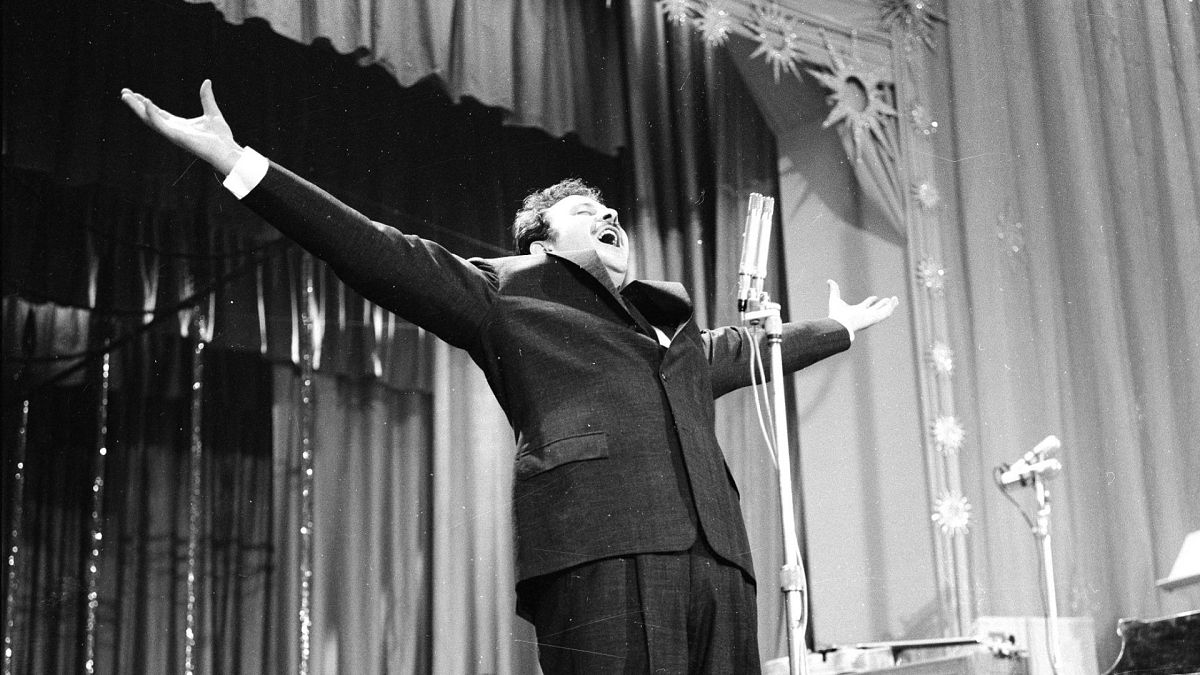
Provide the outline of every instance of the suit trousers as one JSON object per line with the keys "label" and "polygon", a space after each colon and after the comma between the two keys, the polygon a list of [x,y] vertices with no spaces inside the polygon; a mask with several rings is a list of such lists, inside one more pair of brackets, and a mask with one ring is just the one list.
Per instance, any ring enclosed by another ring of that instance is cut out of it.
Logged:
{"label": "suit trousers", "polygon": [[757,642],[755,584],[740,570],[715,556],[700,537],[690,550],[682,553],[644,554],[603,559],[524,582],[519,590],[524,615],[532,621],[537,633],[540,664],[545,675],[572,673],[721,673],[761,673]]}

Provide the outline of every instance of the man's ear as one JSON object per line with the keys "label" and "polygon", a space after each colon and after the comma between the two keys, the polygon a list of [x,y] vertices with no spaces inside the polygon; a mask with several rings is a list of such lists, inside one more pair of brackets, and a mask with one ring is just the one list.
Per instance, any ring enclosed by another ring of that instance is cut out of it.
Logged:
{"label": "man's ear", "polygon": [[546,253],[548,250],[544,242],[542,241],[535,241],[531,243],[529,249],[531,254],[539,254]]}

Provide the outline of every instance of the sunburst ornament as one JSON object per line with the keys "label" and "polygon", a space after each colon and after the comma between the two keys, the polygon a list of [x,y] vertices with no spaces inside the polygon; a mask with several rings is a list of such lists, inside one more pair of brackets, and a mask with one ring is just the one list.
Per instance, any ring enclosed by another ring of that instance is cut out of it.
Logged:
{"label": "sunburst ornament", "polygon": [[705,5],[696,19],[695,23],[706,43],[711,46],[715,47],[724,45],[735,28],[734,20],[726,0],[713,0]]}
{"label": "sunburst ornament", "polygon": [[965,438],[965,430],[959,421],[953,416],[940,416],[934,421],[932,431],[934,440],[939,450],[946,455],[953,455],[958,453],[962,448]]}
{"label": "sunburst ornament", "polygon": [[954,366],[953,350],[944,342],[938,341],[929,349],[929,359],[935,371],[941,374],[948,375],[952,373]]}
{"label": "sunburst ornament", "polygon": [[966,498],[958,491],[952,490],[944,492],[935,500],[934,511],[931,516],[932,521],[937,525],[942,533],[947,536],[956,536],[968,533],[972,506]]}
{"label": "sunburst ornament", "polygon": [[831,92],[826,100],[833,107],[822,125],[826,128],[838,123],[845,123],[852,135],[856,162],[861,155],[861,150],[872,136],[880,146],[887,146],[884,128],[888,117],[898,117],[898,111],[887,101],[888,91],[880,74],[874,71],[869,71],[846,59],[844,59],[826,38],[826,48],[830,58],[829,72],[813,69],[807,71]]}
{"label": "sunburst ornament", "polygon": [[658,0],[657,4],[659,12],[666,16],[668,21],[681,25],[686,24],[692,15],[691,12],[692,8],[689,0]]}
{"label": "sunburst ornament", "polygon": [[930,181],[926,180],[917,185],[913,186],[912,191],[919,205],[926,211],[930,211],[937,207],[940,203],[940,194],[935,186]]}
{"label": "sunburst ornament", "polygon": [[941,293],[944,287],[944,283],[945,271],[938,262],[929,258],[919,261],[916,272],[919,282],[928,290],[935,293]]}
{"label": "sunburst ornament", "polygon": [[755,12],[755,17],[746,25],[754,34],[759,43],[758,47],[749,55],[751,59],[761,55],[772,68],[775,81],[779,83],[781,74],[785,71],[800,79],[799,64],[801,57],[801,45],[798,30],[799,22],[798,18],[786,12],[774,3],[768,6],[757,6]]}

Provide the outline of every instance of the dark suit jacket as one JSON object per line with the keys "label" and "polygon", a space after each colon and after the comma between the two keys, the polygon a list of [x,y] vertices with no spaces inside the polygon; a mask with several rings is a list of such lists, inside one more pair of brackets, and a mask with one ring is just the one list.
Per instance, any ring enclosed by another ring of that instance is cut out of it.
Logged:
{"label": "dark suit jacket", "polygon": [[[736,488],[714,434],[714,398],[749,383],[749,333],[736,327],[701,332],[691,319],[691,304],[679,283],[634,282],[617,291],[594,250],[464,261],[436,244],[375,223],[275,164],[265,178],[243,201],[288,236],[330,264],[339,276],[365,297],[467,351],[483,371],[516,434],[514,507],[518,576],[521,580],[614,555],[687,550],[695,540],[697,523],[714,552],[754,575]],[[783,351],[787,373],[849,347],[848,331],[836,321],[785,324]],[[651,322],[679,331],[665,350],[657,340]]]}

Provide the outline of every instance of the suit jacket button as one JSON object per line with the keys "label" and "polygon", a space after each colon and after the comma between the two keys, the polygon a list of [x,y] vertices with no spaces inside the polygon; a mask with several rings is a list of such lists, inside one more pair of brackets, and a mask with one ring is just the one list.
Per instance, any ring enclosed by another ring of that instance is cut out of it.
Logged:
{"label": "suit jacket button", "polygon": [[661,380],[665,382],[668,378],[667,379],[667,375],[665,372],[661,372],[660,375]]}

